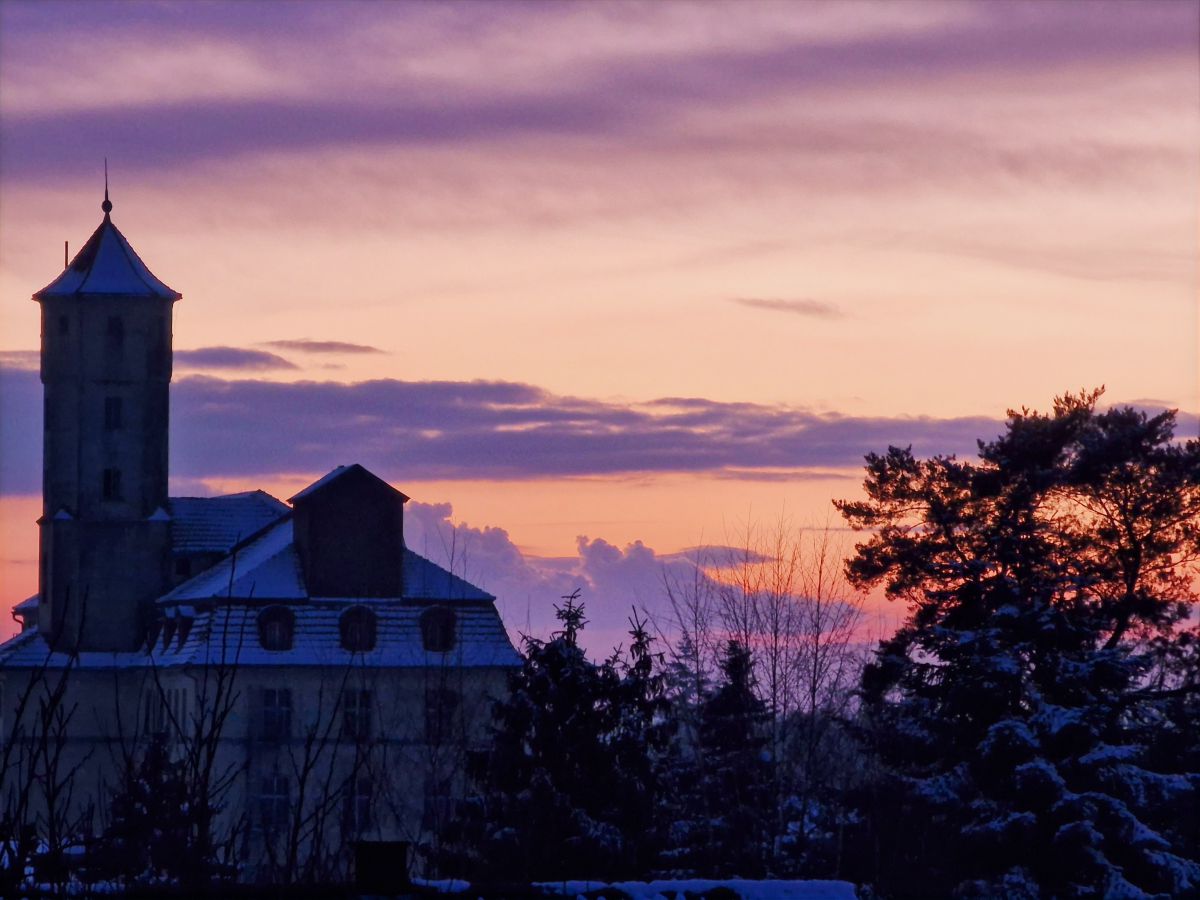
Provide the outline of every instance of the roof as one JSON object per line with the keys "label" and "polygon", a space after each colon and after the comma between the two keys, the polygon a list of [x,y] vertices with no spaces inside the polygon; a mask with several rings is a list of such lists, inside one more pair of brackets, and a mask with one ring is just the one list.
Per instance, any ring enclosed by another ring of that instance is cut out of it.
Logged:
{"label": "roof", "polygon": [[36,610],[39,604],[39,594],[35,594],[16,604],[12,609],[12,613],[20,615],[30,613]]}
{"label": "roof", "polygon": [[150,654],[157,666],[216,664],[235,662],[240,666],[321,666],[359,664],[368,667],[432,667],[449,666],[486,667],[520,665],[521,659],[508,637],[497,611],[489,604],[456,608],[457,641],[448,653],[425,651],[419,622],[424,607],[411,605],[372,606],[377,625],[375,650],[355,654],[341,647],[340,619],[347,609],[364,604],[356,600],[330,599],[289,607],[295,616],[294,641],[291,650],[271,651],[263,649],[258,638],[257,618],[261,608],[241,605],[221,605],[197,614],[189,630],[175,629],[164,645],[168,632],[161,631]]}
{"label": "roof", "polygon": [[182,296],[153,275],[114,224],[107,210],[102,222],[60,276],[32,297],[37,300],[58,297],[89,295],[113,295],[178,300]]}
{"label": "roof", "polygon": [[290,512],[289,506],[263,491],[259,490],[206,498],[194,497],[169,498],[167,505],[171,520],[172,549],[177,554],[208,553],[227,553],[236,545],[251,538]]}
{"label": "roof", "polygon": [[34,626],[0,645],[0,669],[48,666],[53,669],[75,666],[81,669],[120,669],[230,664],[241,668],[265,666],[322,667],[355,665],[370,668],[483,668],[520,666],[521,661],[493,605],[475,605],[456,608],[457,639],[453,648],[445,653],[425,651],[419,622],[423,607],[408,605],[373,607],[377,623],[375,650],[353,654],[340,645],[340,616],[359,602],[350,600],[327,600],[290,608],[296,616],[293,647],[285,651],[266,651],[259,643],[257,626],[258,606],[220,605],[185,617],[177,615],[173,621],[187,624],[158,630],[152,648],[128,652],[83,651],[73,662],[68,652],[50,652]]}
{"label": "roof", "polygon": [[[237,551],[180,585],[160,599],[159,603],[167,605],[215,599],[300,601],[310,599],[293,536],[293,523],[289,516],[267,527],[259,536],[239,547]],[[424,600],[448,602],[493,602],[495,597],[406,548],[404,558],[404,596],[392,598],[358,598],[353,602],[372,603],[402,600]]]}
{"label": "roof", "polygon": [[358,463],[347,465],[340,465],[290,498],[289,502],[294,503],[298,500],[306,499],[311,496],[322,491],[334,482],[350,475],[365,476],[399,495],[405,502],[410,498]]}

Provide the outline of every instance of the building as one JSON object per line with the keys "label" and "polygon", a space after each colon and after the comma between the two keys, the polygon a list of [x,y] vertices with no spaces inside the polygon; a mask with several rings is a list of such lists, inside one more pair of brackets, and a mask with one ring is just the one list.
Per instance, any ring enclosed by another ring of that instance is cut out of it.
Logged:
{"label": "building", "polygon": [[41,369],[45,401],[43,499],[38,593],[14,608],[23,630],[0,648],[0,729],[5,763],[1,823],[34,823],[43,842],[64,844],[105,829],[112,795],[152,743],[173,754],[199,805],[210,804],[212,842],[249,878],[286,879],[344,874],[348,841],[360,839],[422,841],[436,834],[463,783],[462,758],[485,735],[491,699],[503,690],[507,672],[521,663],[495,608],[494,597],[405,548],[403,494],[359,465],[339,466],[285,503],[261,491],[206,498],[168,496],[168,414],[172,358],[172,309],[182,296],[153,275],[113,223],[106,189],[103,221],[59,277],[32,296],[42,308]]}

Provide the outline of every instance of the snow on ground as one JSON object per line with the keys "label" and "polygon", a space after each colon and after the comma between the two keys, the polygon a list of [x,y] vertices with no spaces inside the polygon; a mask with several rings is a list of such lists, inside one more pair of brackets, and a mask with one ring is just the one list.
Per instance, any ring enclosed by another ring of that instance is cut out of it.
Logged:
{"label": "snow on ground", "polygon": [[[743,900],[856,900],[857,894],[852,883],[841,881],[804,880],[745,880],[736,878],[724,880],[664,880],[648,882],[619,882],[610,884],[596,881],[570,881],[537,883],[533,886],[549,896],[570,897],[596,896],[601,890],[612,890],[612,895],[637,900],[681,900],[688,895],[699,896],[720,888],[730,890]],[[444,893],[452,894],[468,892],[470,886],[467,882],[456,880],[434,880],[414,879],[414,883]]]}

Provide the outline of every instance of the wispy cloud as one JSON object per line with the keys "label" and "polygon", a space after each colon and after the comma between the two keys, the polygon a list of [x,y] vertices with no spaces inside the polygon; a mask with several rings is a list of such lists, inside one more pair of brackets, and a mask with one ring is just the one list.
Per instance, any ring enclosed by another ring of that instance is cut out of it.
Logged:
{"label": "wispy cloud", "polygon": [[340,341],[300,339],[276,340],[263,342],[262,346],[266,346],[289,351],[314,354],[381,354],[387,352],[373,346]]}
{"label": "wispy cloud", "polygon": [[35,350],[11,350],[9,351],[0,351],[0,367],[8,369],[26,371],[38,371],[40,367],[40,352]]}
{"label": "wispy cloud", "polygon": [[215,346],[193,349],[175,350],[173,356],[176,367],[200,370],[234,370],[257,371],[291,369],[298,368],[294,364],[279,355],[265,351],[227,346]]}
{"label": "wispy cloud", "polygon": [[808,299],[785,299],[740,297],[734,298],[732,302],[752,308],[793,314],[807,317],[831,319],[844,318],[845,314],[843,310],[834,304],[823,301]]}

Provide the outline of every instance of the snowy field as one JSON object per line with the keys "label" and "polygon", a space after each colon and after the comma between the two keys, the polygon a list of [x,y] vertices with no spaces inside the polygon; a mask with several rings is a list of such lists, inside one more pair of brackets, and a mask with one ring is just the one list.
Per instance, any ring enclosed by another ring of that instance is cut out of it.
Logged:
{"label": "snowy field", "polygon": [[[606,883],[594,881],[541,882],[533,886],[549,897],[584,898],[588,900],[675,900],[706,897],[747,900],[857,900],[855,887],[850,882],[821,880],[744,880],[740,879],[712,880],[692,880]],[[414,879],[414,883],[447,894],[468,894],[471,885],[465,881],[445,880],[441,881]]]}

